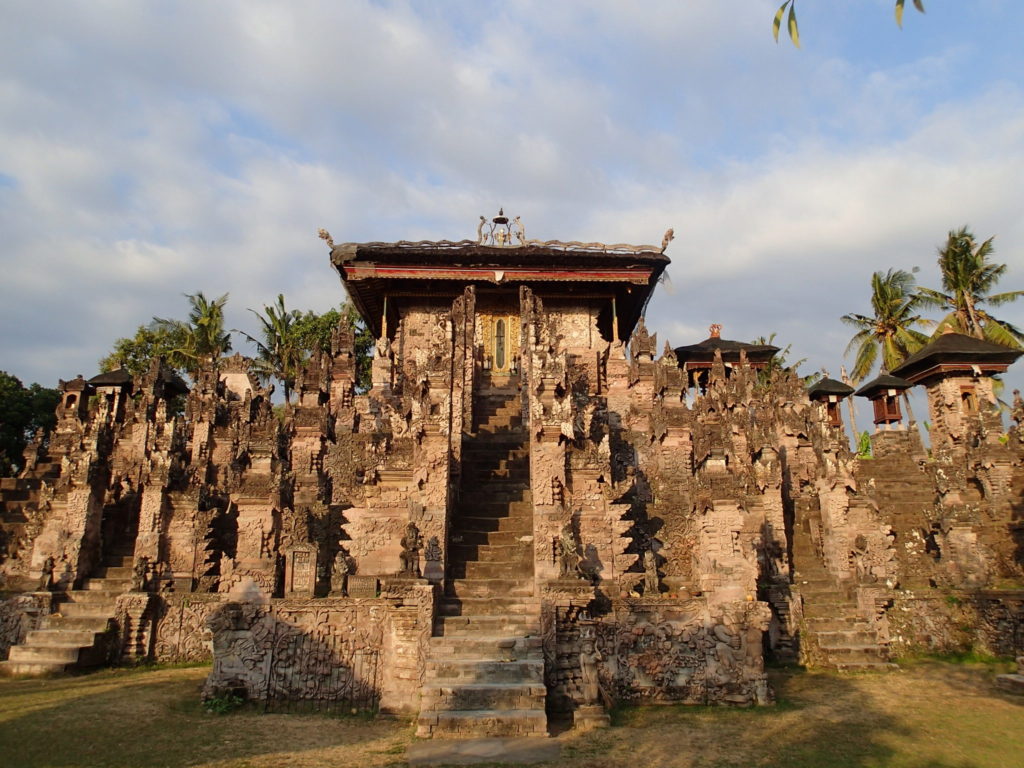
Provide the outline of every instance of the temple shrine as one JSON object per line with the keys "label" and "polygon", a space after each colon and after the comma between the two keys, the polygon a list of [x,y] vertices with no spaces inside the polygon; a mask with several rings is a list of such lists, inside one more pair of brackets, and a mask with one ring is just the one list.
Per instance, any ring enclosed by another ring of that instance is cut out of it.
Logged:
{"label": "temple shrine", "polygon": [[[827,377],[809,385],[775,362],[776,346],[727,340],[716,323],[705,341],[673,348],[645,327],[645,308],[669,263],[670,229],[659,246],[528,240],[522,222],[502,213],[480,220],[475,240],[337,244],[322,230],[333,269],[376,339],[370,390],[358,388],[352,330],[337,327],[330,351],[308,360],[282,419],[241,355],[210,362],[189,385],[156,360],[144,377],[115,372],[63,382],[56,430],[29,446],[21,476],[1,480],[0,570],[8,596],[0,605],[0,667],[8,674],[38,674],[133,660],[213,660],[205,695],[364,708],[415,717],[419,737],[547,735],[556,720],[584,729],[604,726],[615,702],[765,705],[774,699],[763,668],[766,658],[845,670],[890,668],[901,652],[973,647],[1004,655],[1024,653],[1024,409],[1018,397],[1009,430],[1003,426],[992,380],[1022,353],[949,333],[856,392],[874,403],[873,456],[854,455],[844,411],[853,388]],[[900,409],[900,395],[915,385],[925,387],[930,408],[930,450]],[[184,397],[183,416],[168,406]]]}

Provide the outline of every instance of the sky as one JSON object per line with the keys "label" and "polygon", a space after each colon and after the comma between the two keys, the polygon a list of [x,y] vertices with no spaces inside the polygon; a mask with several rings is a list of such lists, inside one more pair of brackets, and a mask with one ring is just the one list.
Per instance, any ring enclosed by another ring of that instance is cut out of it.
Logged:
{"label": "sky", "polygon": [[[326,227],[338,242],[473,238],[479,215],[520,214],[529,238],[660,244],[664,231],[674,227],[669,286],[659,288],[647,311],[648,327],[675,345],[698,342],[719,322],[725,337],[747,341],[774,333],[806,375],[824,367],[836,377],[853,330],[839,322],[843,313],[868,313],[872,271],[919,267],[918,282],[938,288],[936,251],[950,230],[966,224],[982,239],[995,235],[995,260],[1010,266],[1000,290],[1024,289],[1024,4],[1016,0],[925,0],[925,16],[908,6],[901,31],[893,20],[893,0],[797,0],[802,48],[772,38],[771,23],[779,0],[582,0],[265,2],[258,0],[0,0],[0,370],[50,386],[81,373],[90,378],[115,341],[155,317],[185,317],[185,293],[228,294],[227,326],[256,333],[253,314],[283,292],[289,307],[325,312],[345,297],[317,228]],[[1024,327],[1024,300],[998,311],[1005,320]],[[1024,387],[1024,361],[1010,370],[1009,387]],[[236,333],[236,349],[253,353]]]}

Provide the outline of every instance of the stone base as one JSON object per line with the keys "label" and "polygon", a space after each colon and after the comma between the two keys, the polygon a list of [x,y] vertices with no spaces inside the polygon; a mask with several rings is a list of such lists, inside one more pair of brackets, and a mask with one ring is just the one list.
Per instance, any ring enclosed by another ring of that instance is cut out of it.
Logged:
{"label": "stone base", "polygon": [[996,676],[996,686],[1003,691],[1020,695],[1024,695],[1024,674],[1005,674]]}
{"label": "stone base", "polygon": [[610,718],[604,708],[598,705],[587,705],[577,708],[573,714],[573,721],[574,729],[580,731],[587,731],[602,728],[610,727]]}

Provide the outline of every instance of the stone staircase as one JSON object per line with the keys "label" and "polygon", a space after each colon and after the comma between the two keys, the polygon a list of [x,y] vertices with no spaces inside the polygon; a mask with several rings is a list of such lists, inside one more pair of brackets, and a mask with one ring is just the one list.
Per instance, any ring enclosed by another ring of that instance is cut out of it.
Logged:
{"label": "stone staircase", "polygon": [[477,432],[464,440],[461,500],[453,516],[447,579],[429,647],[417,736],[438,738],[475,737],[547,736],[543,655],[539,633],[540,607],[533,585],[532,499],[530,495],[528,438],[521,426],[518,392],[508,391],[479,396],[475,404]]}
{"label": "stone staircase", "polygon": [[856,602],[827,570],[815,549],[810,531],[811,521],[805,519],[796,523],[792,551],[795,570],[793,590],[802,599],[803,615],[800,631],[800,659],[809,666],[822,666],[844,671],[853,671],[895,668],[889,661],[887,645],[881,642],[871,622],[860,613]]}
{"label": "stone staircase", "polygon": [[42,618],[40,628],[29,632],[24,643],[11,647],[8,660],[0,663],[0,674],[41,676],[98,666],[108,662],[110,637],[109,630],[116,613],[116,601],[119,596],[129,590],[131,584],[133,556],[122,551],[107,558],[95,577],[86,579],[82,589],[73,590],[61,595],[55,613]]}

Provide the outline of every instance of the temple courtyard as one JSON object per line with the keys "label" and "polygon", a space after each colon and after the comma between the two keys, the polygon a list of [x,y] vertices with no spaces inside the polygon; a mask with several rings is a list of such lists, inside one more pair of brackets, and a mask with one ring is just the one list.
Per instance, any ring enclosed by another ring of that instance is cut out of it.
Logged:
{"label": "temple courtyard", "polygon": [[[767,669],[779,703],[750,709],[690,707],[628,708],[612,712],[612,728],[586,733],[568,731],[536,744],[558,743],[560,755],[548,765],[601,767],[606,766],[902,766],[917,768],[980,768],[1020,765],[1024,749],[1024,698],[998,691],[994,677],[1013,666],[1000,661],[959,662],[902,659],[900,671],[850,674],[805,671],[795,667]],[[207,665],[181,668],[110,669],[66,678],[0,680],[0,763],[11,768],[53,766],[125,767],[170,766],[237,768],[244,766],[405,766],[419,745],[443,743],[415,739],[412,719],[379,719],[363,713],[275,714],[244,707],[223,713],[212,712],[199,703],[197,693],[209,672]]]}

